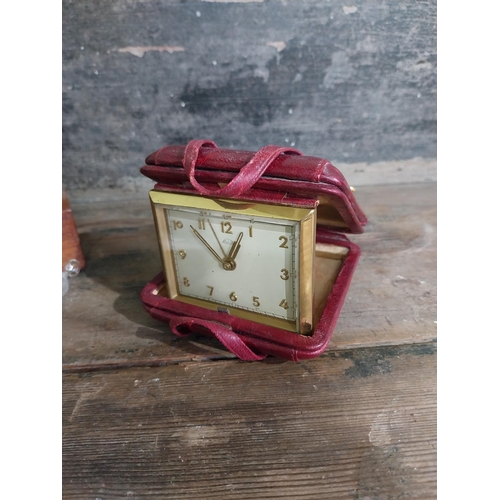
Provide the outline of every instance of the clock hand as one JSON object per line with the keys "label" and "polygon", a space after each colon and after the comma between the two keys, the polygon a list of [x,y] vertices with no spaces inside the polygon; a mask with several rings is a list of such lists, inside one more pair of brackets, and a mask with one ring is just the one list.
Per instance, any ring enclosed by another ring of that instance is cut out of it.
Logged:
{"label": "clock hand", "polygon": [[225,258],[226,256],[227,258],[226,252],[225,254],[224,248],[223,248],[219,239],[217,236],[215,231],[210,220],[211,219],[207,219],[213,233],[217,241],[222,252]]}
{"label": "clock hand", "polygon": [[219,262],[223,263],[222,259],[201,235],[194,227],[190,225],[190,226],[194,233],[200,240],[208,249],[212,254]]}
{"label": "clock hand", "polygon": [[223,269],[228,271],[232,271],[236,268],[236,264],[235,260],[234,260],[241,246],[240,242],[243,236],[241,231],[236,241],[232,245],[228,255],[223,258]]}
{"label": "clock hand", "polygon": [[243,236],[243,232],[240,232],[240,233],[237,239],[233,244],[231,248],[227,257],[228,260],[233,261],[234,261],[239,250],[241,246],[240,243]]}

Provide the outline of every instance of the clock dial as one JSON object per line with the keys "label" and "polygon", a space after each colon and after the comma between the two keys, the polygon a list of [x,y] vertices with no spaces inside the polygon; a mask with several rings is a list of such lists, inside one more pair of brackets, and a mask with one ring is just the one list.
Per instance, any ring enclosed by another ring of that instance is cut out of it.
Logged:
{"label": "clock dial", "polygon": [[170,298],[208,309],[215,310],[290,331],[306,334],[312,331],[312,275],[314,252],[316,213],[314,207],[292,207],[231,200],[215,199],[188,195],[150,191],[167,284],[167,291]]}
{"label": "clock dial", "polygon": [[300,222],[236,214],[231,214],[214,210],[202,210],[175,206],[165,209],[179,293],[184,296],[212,302],[228,307],[252,311],[294,322],[299,314],[298,287],[299,263],[297,242],[300,236]]}

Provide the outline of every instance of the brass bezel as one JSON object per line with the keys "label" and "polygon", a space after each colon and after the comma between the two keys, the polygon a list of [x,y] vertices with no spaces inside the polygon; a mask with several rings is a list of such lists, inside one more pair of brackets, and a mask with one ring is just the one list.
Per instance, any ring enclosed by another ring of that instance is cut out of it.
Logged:
{"label": "brass bezel", "polygon": [[217,310],[221,307],[218,303],[181,295],[178,290],[173,253],[171,249],[169,230],[167,222],[165,208],[173,206],[242,214],[253,216],[295,221],[300,223],[299,259],[299,314],[296,320],[290,321],[234,307],[225,308],[234,316],[293,332],[303,334],[311,334],[313,329],[313,275],[315,251],[316,213],[316,208],[300,208],[227,199],[207,198],[198,196],[164,192],[153,190],[149,192],[166,282],[166,289],[168,297],[179,301],[212,310]]}

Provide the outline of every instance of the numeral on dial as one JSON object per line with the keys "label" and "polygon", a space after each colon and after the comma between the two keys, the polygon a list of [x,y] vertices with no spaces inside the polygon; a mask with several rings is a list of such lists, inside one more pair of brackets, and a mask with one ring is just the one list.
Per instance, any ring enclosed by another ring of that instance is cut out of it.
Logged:
{"label": "numeral on dial", "polygon": [[205,220],[204,218],[200,218],[199,220],[198,218],[198,228],[202,230],[205,230]]}
{"label": "numeral on dial", "polygon": [[248,229],[249,229],[249,236],[252,237],[253,237],[253,226],[250,225]]}
{"label": "numeral on dial", "polygon": [[284,236],[280,236],[279,239],[279,240],[283,240],[282,245],[281,243],[280,248],[288,248],[287,244],[288,240],[289,239]]}
{"label": "numeral on dial", "polygon": [[259,297],[255,296],[253,298],[253,304],[255,307],[259,307],[260,305]]}
{"label": "numeral on dial", "polygon": [[280,302],[279,306],[284,308],[286,311],[289,307],[286,300],[284,299]]}
{"label": "numeral on dial", "polygon": [[232,234],[232,226],[230,222],[226,221],[222,221],[221,223],[221,227],[222,233],[231,234]]}
{"label": "numeral on dial", "polygon": [[182,258],[180,259],[185,259],[187,254],[185,250],[181,250],[178,252],[180,257]]}
{"label": "numeral on dial", "polygon": [[212,296],[213,294],[214,287],[212,286],[207,285],[207,286],[210,290],[210,291],[209,295]]}
{"label": "numeral on dial", "polygon": [[183,228],[183,223],[180,221],[173,221],[173,224],[174,230]]}
{"label": "numeral on dial", "polygon": [[288,280],[289,278],[289,271],[287,269],[283,268],[282,270],[281,268],[281,273],[280,278],[283,280]]}
{"label": "numeral on dial", "polygon": [[229,297],[231,301],[235,301],[237,300],[237,296],[235,292],[233,290],[229,296]]}
{"label": "numeral on dial", "polygon": [[184,276],[183,281],[184,286],[189,287],[190,285],[190,283],[187,277],[185,277]]}

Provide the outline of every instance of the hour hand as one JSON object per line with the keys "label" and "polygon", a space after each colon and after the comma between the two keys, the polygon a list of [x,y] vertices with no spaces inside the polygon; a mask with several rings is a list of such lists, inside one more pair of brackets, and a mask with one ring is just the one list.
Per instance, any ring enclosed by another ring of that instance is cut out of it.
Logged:
{"label": "hour hand", "polygon": [[240,248],[240,242],[243,236],[241,231],[236,241],[233,243],[227,256],[223,258],[223,268],[228,271],[232,271],[232,270],[236,269],[236,265],[235,258]]}
{"label": "hour hand", "polygon": [[229,260],[234,261],[239,250],[241,246],[240,243],[243,236],[243,232],[240,232],[238,237],[231,247],[231,248],[227,257]]}
{"label": "hour hand", "polygon": [[222,259],[217,253],[201,235],[191,224],[190,226],[194,233],[207,248],[212,254],[219,262],[223,263]]}

